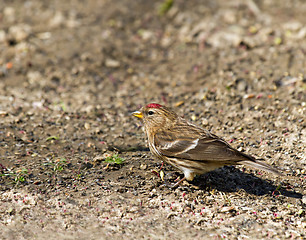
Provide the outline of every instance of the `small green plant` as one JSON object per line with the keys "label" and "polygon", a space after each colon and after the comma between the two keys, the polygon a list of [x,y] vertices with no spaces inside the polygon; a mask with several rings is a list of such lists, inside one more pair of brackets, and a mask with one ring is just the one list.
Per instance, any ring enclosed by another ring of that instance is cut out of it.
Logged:
{"label": "small green plant", "polygon": [[62,100],[59,104],[62,109],[62,111],[66,112],[67,110],[67,109],[66,105]]}
{"label": "small green plant", "polygon": [[55,107],[60,110],[64,112],[68,111],[67,110],[67,107],[65,103],[62,101],[58,101],[60,102],[55,102],[53,103],[54,107]]}
{"label": "small green plant", "polygon": [[56,159],[55,161],[44,163],[45,166],[52,166],[52,169],[54,173],[60,172],[64,170],[64,169],[67,165],[68,164],[66,159],[64,158],[60,158],[62,159]]}
{"label": "small green plant", "polygon": [[13,177],[13,184],[14,182],[17,186],[17,184],[22,183],[26,181],[26,177],[28,176],[28,170],[24,168],[23,169],[19,169],[15,171],[11,170],[7,170],[9,171],[6,173],[0,174],[0,176],[6,176]]}
{"label": "small green plant", "polygon": [[51,136],[47,138],[46,137],[46,141],[57,140],[60,138],[56,136]]}
{"label": "small green plant", "polygon": [[82,176],[82,174],[80,173],[76,175],[76,180],[81,180]]}
{"label": "small green plant", "polygon": [[167,13],[171,8],[173,4],[173,0],[164,0],[164,2],[160,4],[158,11],[159,15],[163,15]]}
{"label": "small green plant", "polygon": [[123,163],[124,161],[124,159],[119,157],[118,156],[117,154],[113,154],[113,155],[107,157],[105,160],[106,163],[114,163],[119,165]]}
{"label": "small green plant", "polygon": [[280,183],[277,187],[272,193],[273,197],[275,195],[276,196],[280,194],[281,194],[279,190],[280,190],[282,186]]}

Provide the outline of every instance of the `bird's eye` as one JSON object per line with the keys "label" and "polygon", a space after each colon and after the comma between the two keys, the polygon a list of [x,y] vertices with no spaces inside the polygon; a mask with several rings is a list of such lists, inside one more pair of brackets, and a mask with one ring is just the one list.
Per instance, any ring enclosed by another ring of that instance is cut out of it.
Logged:
{"label": "bird's eye", "polygon": [[148,115],[153,115],[154,113],[154,111],[148,111]]}

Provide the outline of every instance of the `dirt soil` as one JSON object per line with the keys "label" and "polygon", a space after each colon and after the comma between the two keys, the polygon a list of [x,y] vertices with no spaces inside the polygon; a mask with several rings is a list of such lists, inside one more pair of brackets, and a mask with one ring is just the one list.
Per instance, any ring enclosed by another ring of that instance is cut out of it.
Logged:
{"label": "dirt soil", "polygon": [[[240,239],[306,239],[306,221],[306,32],[306,1],[250,0],[246,1],[222,0],[189,1],[179,0],[169,1],[111,0],[81,0],[59,1],[37,0],[2,0],[0,6],[0,239]],[[228,166],[198,177],[192,182],[185,182],[175,190],[163,185],[163,177],[172,181],[183,176],[179,171],[154,159],[149,151],[140,121],[131,117],[130,113],[151,102],[156,102],[170,106],[187,119],[221,136],[239,150],[253,155],[280,169],[285,176],[277,176],[253,169]],[[117,162],[106,163],[110,159]]]}

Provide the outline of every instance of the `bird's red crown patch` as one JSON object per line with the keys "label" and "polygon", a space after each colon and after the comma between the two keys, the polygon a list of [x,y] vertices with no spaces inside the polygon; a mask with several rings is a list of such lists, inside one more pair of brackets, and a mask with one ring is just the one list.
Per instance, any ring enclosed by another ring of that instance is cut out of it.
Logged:
{"label": "bird's red crown patch", "polygon": [[155,103],[151,103],[147,105],[146,108],[157,108],[157,109],[162,107],[162,105]]}

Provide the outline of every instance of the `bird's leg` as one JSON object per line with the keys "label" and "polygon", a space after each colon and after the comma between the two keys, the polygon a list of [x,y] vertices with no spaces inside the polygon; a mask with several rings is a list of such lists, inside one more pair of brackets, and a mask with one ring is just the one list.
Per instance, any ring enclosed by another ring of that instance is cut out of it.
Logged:
{"label": "bird's leg", "polygon": [[[171,188],[175,188],[179,186],[186,178],[184,177],[177,182],[175,183],[170,183],[167,179],[167,177],[164,179],[164,183],[163,185],[168,187]],[[174,173],[168,173],[166,176],[170,175],[168,174],[172,175]]]}
{"label": "bird's leg", "polygon": [[171,184],[173,185],[169,187],[171,188],[175,188],[179,186],[186,178],[184,176],[182,179],[177,182],[173,184]]}

